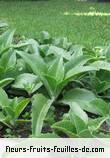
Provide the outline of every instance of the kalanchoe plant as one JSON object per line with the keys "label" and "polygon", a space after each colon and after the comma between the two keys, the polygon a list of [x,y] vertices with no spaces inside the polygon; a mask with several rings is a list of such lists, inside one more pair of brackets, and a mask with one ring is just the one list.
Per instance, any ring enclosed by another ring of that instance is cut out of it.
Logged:
{"label": "kalanchoe plant", "polygon": [[81,73],[85,73],[85,72],[97,70],[97,67],[89,65],[85,65],[90,58],[87,56],[77,56],[73,55],[69,61],[65,63],[63,60],[62,56],[59,56],[52,61],[50,65],[50,63],[46,63],[42,57],[40,55],[32,54],[31,55],[27,53],[18,51],[17,53],[20,55],[31,68],[34,74],[35,74],[38,76],[45,87],[50,97],[53,98],[51,97],[57,98],[60,93],[64,87],[66,85],[71,81],[79,77],[77,76],[81,74]]}
{"label": "kalanchoe plant", "polygon": [[110,116],[110,104],[106,102],[102,99],[101,98],[100,96],[96,96],[95,94],[88,90],[81,88],[74,88],[76,89],[72,89],[66,92],[65,93],[61,102],[65,104],[71,105],[69,104],[73,103],[77,103],[80,107],[82,109],[94,114],[104,117],[108,117],[109,120]]}
{"label": "kalanchoe plant", "polygon": [[[109,61],[110,53],[110,47],[99,47],[91,49],[84,47],[80,45],[74,45],[65,38],[55,38],[51,37],[49,33],[44,31],[41,34],[40,39],[27,39],[23,37],[17,43],[17,40],[13,40],[14,32],[9,30],[0,35],[0,106],[0,121],[2,125],[4,124],[9,127],[13,129],[15,125],[19,122],[29,122],[29,129],[32,122],[32,133],[29,133],[34,137],[57,137],[61,136],[74,137],[78,138],[81,137],[110,137],[110,96],[110,65]],[[29,95],[30,99],[22,97],[24,96],[28,97]],[[30,102],[29,106],[25,109],[29,102]],[[105,130],[103,126],[108,127]],[[59,108],[63,108],[63,110],[59,110]],[[5,87],[5,90],[1,89]],[[18,96],[22,96],[19,99]],[[45,129],[49,129],[46,132]],[[25,113],[24,108],[26,111]]]}
{"label": "kalanchoe plant", "polygon": [[9,99],[6,93],[3,89],[0,88],[0,122],[1,122],[7,126],[11,128],[16,124],[20,115],[28,104],[30,100],[31,99],[24,99],[15,97],[14,99]]}
{"label": "kalanchoe plant", "polygon": [[93,137],[96,137],[97,133],[100,133],[101,131],[101,125],[108,119],[107,115],[106,117],[99,117],[95,119],[90,119],[87,115],[80,107],[77,103],[73,102],[75,103],[71,103],[70,107],[70,111],[69,112],[68,117],[65,118],[61,121],[55,123],[52,127],[55,131],[55,132],[59,133],[63,132],[65,134],[69,137],[75,138],[82,137],[88,137],[86,138],[91,137],[89,138]]}
{"label": "kalanchoe plant", "polygon": [[[32,124],[34,125],[33,130],[33,134],[38,136],[40,133],[42,128],[41,128],[43,124],[43,120],[44,120],[50,106],[58,97],[62,91],[65,86],[71,81],[74,80],[80,76],[80,74],[90,71],[93,71],[98,69],[89,65],[85,65],[90,58],[87,56],[77,56],[73,55],[71,59],[67,62],[65,63],[63,60],[62,56],[58,56],[57,58],[53,60],[52,64],[48,63],[48,62],[46,63],[40,55],[32,54],[31,55],[23,52],[17,52],[29,65],[32,69],[35,75],[36,74],[39,78],[40,80],[43,84],[47,91],[50,98],[46,98],[42,95],[39,96],[38,94],[36,97],[36,110],[33,110],[32,115]],[[43,107],[39,113],[41,112],[42,114],[42,110],[45,111],[45,115],[42,115],[42,121],[39,121],[39,115],[37,115],[33,114],[37,112],[34,111],[37,111],[39,106],[41,107],[39,108]],[[39,126],[40,124],[40,131],[36,130]],[[42,101],[44,97],[46,101],[42,102]],[[39,98],[43,98],[41,99],[39,104]],[[33,108],[35,107],[35,103],[32,104],[34,104]],[[36,121],[37,119],[38,121],[38,122]],[[35,126],[36,124],[36,128]]]}

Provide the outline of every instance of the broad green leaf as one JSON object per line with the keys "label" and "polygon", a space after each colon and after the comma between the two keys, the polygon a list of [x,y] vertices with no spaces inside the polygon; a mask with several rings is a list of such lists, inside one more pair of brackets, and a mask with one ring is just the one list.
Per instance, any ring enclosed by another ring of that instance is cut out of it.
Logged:
{"label": "broad green leaf", "polygon": [[19,100],[17,97],[13,97],[15,98],[9,100],[10,102],[9,106],[13,109],[14,112],[19,102],[20,97]]}
{"label": "broad green leaf", "polygon": [[8,78],[0,80],[0,87],[2,88],[6,86],[11,83],[14,79],[15,78]]}
{"label": "broad green leaf", "polygon": [[66,73],[65,79],[69,79],[68,80],[73,78],[77,75],[82,73],[90,71],[94,71],[99,70],[94,66],[75,66],[77,67],[73,68]]}
{"label": "broad green leaf", "polygon": [[107,117],[101,117],[94,119],[90,119],[88,123],[88,127],[90,131],[94,131],[98,130],[103,123],[109,118]]}
{"label": "broad green leaf", "polygon": [[42,133],[41,132],[43,125],[44,120],[49,109],[53,101],[51,98],[51,100],[47,98],[41,94],[36,94],[38,95],[35,95],[33,99],[34,99],[32,103],[32,132],[33,136],[38,136]]}
{"label": "broad green leaf", "polygon": [[7,31],[0,36],[0,48],[1,52],[2,52],[11,46],[12,43],[15,30],[11,31],[13,30],[9,30]]}
{"label": "broad green leaf", "polygon": [[23,100],[19,102],[15,109],[15,117],[18,118],[22,112],[28,104],[30,101],[30,99],[26,98],[28,99],[23,99]]}
{"label": "broad green leaf", "polygon": [[17,52],[24,60],[32,69],[35,74],[42,78],[42,75],[40,74],[46,73],[47,69],[47,68],[46,64],[40,56],[35,54],[30,54],[23,52],[19,52],[21,51]]}
{"label": "broad green leaf", "polygon": [[69,61],[65,63],[65,71],[66,73],[70,70],[77,66],[79,67],[82,66],[87,63],[88,60],[89,62],[90,58],[91,57],[82,55],[77,57],[76,57],[73,55]]}
{"label": "broad green leaf", "polygon": [[88,129],[85,129],[79,132],[79,137],[84,138],[93,138],[93,136],[92,132]]}
{"label": "broad green leaf", "polygon": [[9,119],[10,122],[6,122],[10,124],[12,120],[16,121],[14,120],[15,118],[15,114],[12,108],[13,107],[8,106],[4,106],[6,107],[3,107],[4,112],[5,110],[6,115]]}
{"label": "broad green leaf", "polygon": [[78,102],[82,103],[84,101],[85,102],[89,102],[95,99],[96,99],[96,97],[94,93],[91,93],[93,92],[83,88],[75,88],[73,89],[72,89],[64,93],[64,95],[63,99],[64,103]]}
{"label": "broad green leaf", "polygon": [[56,93],[55,92],[57,85],[57,81],[52,77],[47,75],[43,75],[44,79],[43,77],[42,80],[44,84],[44,85],[48,92],[51,97],[55,97]]}
{"label": "broad green leaf", "polygon": [[49,67],[48,71],[48,75],[51,76],[55,79],[57,80],[55,81],[61,82],[63,80],[64,76],[64,71],[63,58],[60,56],[61,57],[57,57],[56,59],[50,67]]}
{"label": "broad green leaf", "polygon": [[51,38],[50,34],[48,32],[44,31],[42,31],[40,35],[40,42],[43,43],[50,43],[52,39]]}
{"label": "broad green leaf", "polygon": [[101,81],[105,81],[110,82],[110,71],[103,70],[99,70],[101,71],[96,72],[96,77]]}
{"label": "broad green leaf", "polygon": [[83,49],[84,47],[81,45],[72,45],[70,50],[72,53],[72,57],[77,58],[75,57],[82,56],[84,54]]}
{"label": "broad green leaf", "polygon": [[54,45],[61,48],[68,50],[72,44],[73,43],[69,42],[67,38],[65,37],[61,38],[58,38],[54,39],[53,44]]}
{"label": "broad green leaf", "polygon": [[83,111],[77,103],[71,103],[70,108],[70,119],[73,125],[76,127],[77,133],[79,133],[84,130],[87,129],[88,122],[88,118],[87,114]]}
{"label": "broad green leaf", "polygon": [[37,41],[33,39],[29,39],[28,41],[27,39],[27,42],[29,46],[29,52],[34,53],[38,55],[39,53],[39,45]]}
{"label": "broad green leaf", "polygon": [[7,123],[7,118],[2,114],[4,113],[0,112],[0,122],[7,126],[7,127],[11,128],[12,127],[8,124]]}
{"label": "broad green leaf", "polygon": [[[40,56],[27,54],[28,53],[21,53],[20,51],[20,54],[23,58],[25,61],[26,62],[29,64],[32,69],[34,73],[38,75],[38,78],[39,76],[41,80],[44,84],[44,85],[48,91],[49,95],[52,96],[57,95],[55,94],[54,93],[55,89],[56,90],[57,83],[56,79],[53,78],[53,75],[52,77],[48,75],[47,70],[47,66],[46,64]],[[59,76],[54,75],[57,77]],[[59,73],[60,70],[58,70]],[[57,68],[59,69],[59,67]]]}
{"label": "broad green leaf", "polygon": [[96,99],[90,102],[90,107],[95,110],[98,114],[102,116],[106,116],[110,114],[110,105],[103,100],[99,98],[100,99]]}
{"label": "broad green leaf", "polygon": [[15,69],[16,63],[16,53],[11,51],[4,53],[1,58],[0,61],[0,65],[3,67],[4,71],[4,72],[12,69]]}
{"label": "broad green leaf", "polygon": [[58,131],[58,132],[62,132],[66,134],[68,137],[73,138],[77,138],[78,137],[77,134],[75,126],[72,124],[70,120],[61,120],[63,121],[56,122],[56,123],[52,125],[52,128]]}
{"label": "broad green leaf", "polygon": [[100,69],[110,71],[110,63],[105,61],[97,61],[91,64],[91,65],[98,69]]}
{"label": "broad green leaf", "polygon": [[65,104],[70,104],[74,102],[75,102],[83,109],[87,111],[96,113],[95,109],[90,106],[89,103],[94,100],[96,99],[96,98],[95,94],[88,90],[81,88],[74,88],[76,89],[72,89],[64,93],[63,99],[60,101]]}
{"label": "broad green leaf", "polygon": [[101,93],[109,89],[110,87],[110,71],[102,70],[101,68],[101,70],[97,72],[95,76],[91,76],[91,86],[95,89],[97,93]]}
{"label": "broad green leaf", "polygon": [[23,73],[25,74],[21,74],[18,76],[17,77],[15,80],[15,83],[11,86],[18,89],[23,89],[29,92],[30,93],[32,93],[37,90],[42,86],[42,83],[40,82],[38,77],[33,74],[27,73]]}
{"label": "broad green leaf", "polygon": [[25,61],[21,58],[19,58],[18,60],[17,58],[16,69],[21,73],[26,73],[27,71],[27,66]]}
{"label": "broad green leaf", "polygon": [[23,48],[29,45],[30,44],[26,41],[27,42],[20,41],[19,43],[15,44],[12,45],[12,47],[16,49]]}
{"label": "broad green leaf", "polygon": [[5,91],[1,88],[0,89],[0,107],[4,107],[9,105],[9,102],[8,97]]}
{"label": "broad green leaf", "polygon": [[11,54],[7,64],[7,69],[11,69],[15,68],[16,64],[16,59],[17,61],[16,57],[16,53],[15,52],[11,52],[13,53]]}
{"label": "broad green leaf", "polygon": [[63,49],[52,45],[53,46],[50,46],[46,54],[46,56],[48,56],[54,54],[55,57],[58,57],[59,56],[67,60],[70,60],[71,56],[70,55],[67,51]]}
{"label": "broad green leaf", "polygon": [[107,82],[105,77],[104,81],[101,81],[100,78],[96,77],[90,76],[91,78],[91,83],[90,81],[91,86],[97,93],[101,93],[109,89],[110,87],[110,82]]}

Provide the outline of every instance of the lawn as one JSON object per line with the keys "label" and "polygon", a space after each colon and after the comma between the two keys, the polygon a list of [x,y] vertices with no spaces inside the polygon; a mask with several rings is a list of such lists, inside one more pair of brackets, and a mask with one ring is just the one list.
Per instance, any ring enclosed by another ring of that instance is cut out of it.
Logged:
{"label": "lawn", "polygon": [[[16,33],[19,34],[24,35],[27,37],[35,37],[39,36],[39,32],[43,30],[45,30],[52,34],[52,36],[58,37],[63,36],[67,36],[69,40],[73,41],[74,43],[88,45],[104,45],[109,43],[110,39],[110,15],[109,11],[110,7],[108,3],[102,3],[78,2],[74,2],[74,0],[49,0],[47,1],[36,1],[38,2],[32,1],[24,1],[26,2],[20,1],[0,1],[0,20],[8,22],[11,28],[16,28]],[[95,15],[93,14],[96,13]]]}

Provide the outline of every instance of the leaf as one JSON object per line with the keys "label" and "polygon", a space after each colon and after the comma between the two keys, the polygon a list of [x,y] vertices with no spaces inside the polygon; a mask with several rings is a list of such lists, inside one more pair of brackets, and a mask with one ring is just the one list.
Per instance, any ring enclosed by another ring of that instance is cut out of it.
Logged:
{"label": "leaf", "polygon": [[20,73],[24,73],[27,72],[27,66],[25,61],[21,58],[20,58],[18,59],[17,60],[16,68]]}
{"label": "leaf", "polygon": [[72,53],[72,55],[75,59],[75,57],[82,56],[84,54],[83,49],[84,47],[81,45],[72,45],[71,49],[70,50]]}
{"label": "leaf", "polygon": [[109,89],[110,87],[110,71],[102,70],[98,71],[96,74],[96,76],[92,77],[91,78],[91,84],[94,89],[99,93],[101,93]]}
{"label": "leaf", "polygon": [[16,57],[16,53],[15,52],[11,52],[13,53],[11,54],[7,64],[7,68],[8,70],[11,69],[15,68],[16,64],[16,59],[17,61]]}
{"label": "leaf", "polygon": [[9,105],[9,102],[8,97],[5,91],[1,88],[0,89],[0,107],[4,107]]}
{"label": "leaf", "polygon": [[110,88],[110,82],[107,82],[106,79],[103,81],[99,80],[100,78],[95,77],[91,76],[91,83],[90,81],[91,86],[97,93],[101,93],[105,91]]}
{"label": "leaf", "polygon": [[47,75],[43,75],[42,82],[43,80],[44,85],[48,92],[50,96],[51,97],[55,97],[56,95],[55,91],[57,86],[57,81],[52,77]]}
{"label": "leaf", "polygon": [[18,118],[22,112],[28,104],[30,101],[30,99],[26,98],[28,99],[24,99],[19,102],[17,106],[16,105],[14,112],[15,110],[15,118]]}
{"label": "leaf", "polygon": [[40,82],[38,77],[33,74],[27,73],[23,73],[25,74],[21,74],[18,76],[17,77],[15,80],[15,82],[12,86],[12,87],[20,89],[23,89],[29,92],[30,93],[32,93],[37,90],[42,86],[42,83]]}
{"label": "leaf", "polygon": [[[56,94],[54,92],[56,89],[57,83],[56,79],[53,78],[53,75],[52,77],[48,75],[47,70],[47,66],[46,64],[40,56],[35,55],[31,55],[23,52],[24,53],[19,52],[21,53],[17,53],[22,56],[26,63],[27,62],[29,64],[35,74],[38,75],[38,76],[43,83],[48,92],[51,97],[55,96]],[[58,66],[58,70],[56,72],[58,73],[60,71]],[[59,80],[58,76],[54,75],[58,78]],[[62,75],[64,74],[62,74],[61,77],[63,77]],[[61,64],[60,65],[61,67]]]}
{"label": "leaf", "polygon": [[69,49],[72,44],[72,43],[67,41],[69,40],[65,37],[61,38],[58,38],[54,39],[53,44],[54,45],[58,47],[63,48],[67,50]]}
{"label": "leaf", "polygon": [[93,138],[93,136],[92,132],[88,129],[85,129],[80,132],[79,133],[79,137],[84,138]]}
{"label": "leaf", "polygon": [[14,120],[15,118],[15,114],[12,108],[13,107],[7,106],[6,106],[2,109],[5,111],[7,118],[8,116],[9,122],[6,123],[11,124],[12,120],[16,121]]}
{"label": "leaf", "polygon": [[96,98],[95,94],[88,90],[83,88],[76,88],[72,89],[64,93],[63,99],[60,101],[65,104],[70,104],[74,102],[75,102],[83,109],[89,112],[93,112],[96,113],[95,109],[90,107],[89,104],[90,102],[96,99]]}
{"label": "leaf", "polygon": [[45,31],[42,31],[40,35],[40,42],[43,43],[48,43],[49,42],[50,44],[51,40],[51,37],[49,33]]}
{"label": "leaf", "polygon": [[5,73],[6,70],[7,71],[12,70],[10,69],[15,69],[16,63],[16,53],[11,51],[4,53],[1,58],[0,60],[0,64],[3,68]]}
{"label": "leaf", "polygon": [[64,93],[63,101],[66,103],[73,102],[81,102],[82,104],[83,100],[85,102],[89,102],[95,99],[96,99],[96,97],[94,93],[91,93],[93,92],[83,88],[75,88],[73,89],[72,89]]}
{"label": "leaf", "polygon": [[18,53],[31,68],[32,68],[33,72],[41,78],[42,78],[42,75],[40,74],[46,73],[47,69],[47,68],[46,64],[40,56],[35,54],[30,54],[23,52],[19,52],[21,51],[17,52],[17,55]]}
{"label": "leaf", "polygon": [[7,31],[0,36],[0,44],[1,48],[0,49],[1,49],[1,53],[6,49],[10,47],[12,43],[15,30],[11,31],[13,30],[9,30]]}
{"label": "leaf", "polygon": [[110,105],[103,100],[99,98],[100,99],[96,99],[90,102],[90,107],[95,110],[98,114],[102,116],[106,116],[110,114]]}
{"label": "leaf", "polygon": [[82,73],[90,71],[94,71],[99,70],[95,67],[91,66],[76,66],[76,67],[70,70],[66,73],[65,79],[68,79],[69,80],[73,78],[77,75]]}
{"label": "leaf", "polygon": [[94,131],[98,130],[103,123],[109,118],[107,117],[101,117],[94,119],[90,119],[88,123],[88,126],[89,130],[93,132]]}
{"label": "leaf", "polygon": [[46,54],[46,56],[52,55],[52,53],[55,57],[59,57],[58,56],[63,58],[67,60],[69,60],[71,57],[69,53],[65,50],[61,48],[51,45],[48,50]]}
{"label": "leaf", "polygon": [[0,80],[0,87],[2,88],[6,86],[11,83],[14,79],[15,78],[6,78],[2,80]]}
{"label": "leaf", "polygon": [[73,125],[76,127],[77,133],[79,133],[84,130],[87,129],[88,122],[88,118],[87,114],[83,111],[77,103],[71,103],[70,108],[70,119]]}
{"label": "leaf", "polygon": [[63,62],[63,58],[60,56],[61,57],[57,57],[55,61],[53,63],[49,68],[47,74],[48,72],[48,75],[53,77],[53,79],[54,77],[56,81],[61,82],[63,80],[64,76],[64,69]]}
{"label": "leaf", "polygon": [[66,73],[70,70],[77,66],[82,66],[87,63],[88,60],[89,62],[90,58],[89,56],[85,56],[83,55],[75,57],[74,55],[70,57],[72,58],[67,62],[65,64],[65,71]]}
{"label": "leaf", "polygon": [[29,52],[33,53],[38,55],[39,53],[39,45],[37,41],[33,39],[29,39],[28,41],[27,39],[27,42],[29,46]]}
{"label": "leaf", "polygon": [[7,126],[7,127],[11,128],[12,127],[8,124],[7,123],[7,118],[2,114],[4,113],[0,112],[0,122]]}
{"label": "leaf", "polygon": [[54,124],[52,126],[53,129],[59,131],[57,132],[62,132],[71,138],[77,138],[78,137],[77,134],[75,126],[72,124],[70,120],[63,120],[58,122],[57,122]]}
{"label": "leaf", "polygon": [[47,98],[41,94],[36,94],[38,95],[35,95],[33,99],[34,99],[32,103],[32,132],[33,136],[38,136],[42,133],[41,132],[43,125],[44,120],[51,105],[53,101],[51,98],[51,100]]}
{"label": "leaf", "polygon": [[110,71],[110,63],[109,63],[105,61],[97,61],[91,64],[91,65],[97,68],[98,69],[100,69]]}

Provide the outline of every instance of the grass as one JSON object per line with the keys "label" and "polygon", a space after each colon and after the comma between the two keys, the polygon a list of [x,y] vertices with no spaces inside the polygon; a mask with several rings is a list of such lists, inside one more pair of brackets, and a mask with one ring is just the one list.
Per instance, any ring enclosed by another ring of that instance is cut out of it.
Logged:
{"label": "grass", "polygon": [[39,36],[39,31],[45,30],[50,32],[52,35],[57,37],[62,36],[66,36],[75,43],[79,44],[90,45],[104,45],[109,43],[110,41],[110,15],[109,10],[110,4],[106,3],[74,2],[74,0],[59,0],[37,1],[23,1],[25,2],[21,1],[17,0],[19,1],[0,1],[0,20],[8,22],[11,27],[12,28],[16,28],[17,34],[26,35],[24,36],[31,37],[35,37]]}

